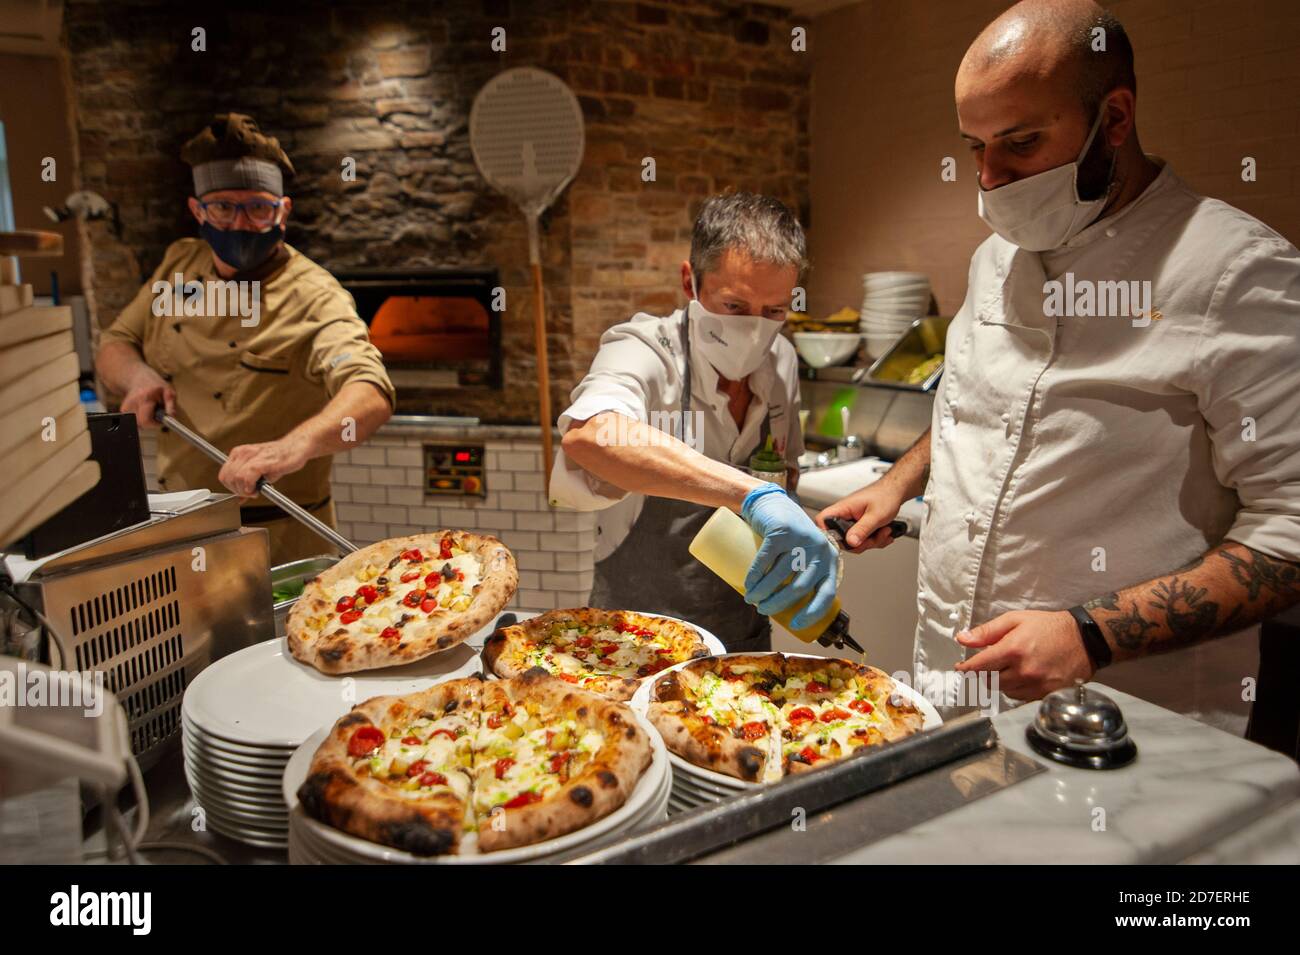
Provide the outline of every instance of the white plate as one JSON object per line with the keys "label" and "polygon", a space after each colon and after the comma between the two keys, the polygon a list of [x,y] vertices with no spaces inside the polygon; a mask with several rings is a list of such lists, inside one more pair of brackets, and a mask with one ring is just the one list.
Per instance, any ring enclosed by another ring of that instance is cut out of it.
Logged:
{"label": "white plate", "polygon": [[253,746],[229,741],[220,737],[210,735],[183,719],[182,726],[185,734],[207,748],[230,755],[266,759],[278,760],[283,763],[292,755],[293,749],[284,747]]}
{"label": "white plate", "polygon": [[357,703],[379,695],[401,695],[421,690],[434,683],[479,672],[478,656],[472,647],[462,644],[408,665],[337,676],[326,675],[292,658],[283,637],[250,646],[211,664],[189,686],[183,700],[183,714],[189,726],[207,736],[247,746],[294,749],[323,724],[336,720]]}
{"label": "white plate", "polygon": [[[689,779],[712,783],[716,786],[732,789],[743,789],[758,788],[769,784],[746,781],[692,764],[671,751],[668,755],[674,775],[684,773]],[[909,686],[895,681],[895,691],[900,697],[916,706],[923,716],[922,731],[940,725],[942,719],[932,704],[922,695]],[[647,680],[628,703],[636,713],[643,715],[648,711],[650,689],[654,680]],[[786,656],[796,658],[841,659],[814,654],[785,653]],[[687,661],[669,668],[655,675],[656,679],[697,661]],[[760,654],[742,653],[738,654],[720,654],[717,656],[752,656]]]}
{"label": "white plate", "polygon": [[244,767],[254,770],[260,770],[264,773],[282,771],[287,762],[287,758],[276,759],[264,757],[233,754],[212,748],[195,736],[183,730],[183,744],[186,752],[193,755],[196,761],[211,761],[234,767]]}
{"label": "white plate", "polygon": [[211,773],[207,767],[188,762],[185,766],[186,779],[192,788],[196,779],[200,786],[238,798],[283,803],[282,791],[282,774],[278,777],[256,777],[250,780],[241,780],[235,781],[219,778]]}
{"label": "white plate", "polygon": [[193,794],[201,802],[213,802],[225,807],[252,813],[264,813],[283,816],[288,812],[281,792],[251,794],[246,792],[233,790],[221,784],[214,783],[194,773],[187,773],[187,781]]}
{"label": "white plate", "polygon": [[350,861],[371,861],[425,865],[452,864],[503,864],[527,861],[577,849],[611,833],[623,832],[647,812],[647,804],[658,802],[665,778],[669,776],[668,753],[659,735],[640,713],[633,713],[649,736],[652,747],[652,761],[637,783],[627,801],[618,810],[580,830],[530,845],[484,854],[423,857],[364,840],[328,826],[306,815],[298,804],[297,789],[306,778],[315,752],[332,727],[325,727],[313,734],[294,754],[284,774],[284,796],[290,807],[290,815],[298,814],[307,834],[315,841],[327,844]]}
{"label": "white plate", "polygon": [[195,766],[199,767],[218,782],[231,782],[259,788],[268,786],[273,787],[278,786],[284,774],[283,769],[273,770],[218,762],[203,756],[197,756],[191,751],[187,748],[184,755],[186,767]]}

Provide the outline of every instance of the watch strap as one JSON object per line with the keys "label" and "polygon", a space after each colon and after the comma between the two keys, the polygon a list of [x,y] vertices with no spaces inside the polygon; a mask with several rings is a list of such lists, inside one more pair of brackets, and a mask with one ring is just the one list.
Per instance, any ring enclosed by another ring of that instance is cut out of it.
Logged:
{"label": "watch strap", "polygon": [[1093,665],[1097,670],[1112,663],[1112,652],[1101,631],[1100,627],[1083,606],[1080,605],[1068,608],[1078,627],[1082,643]]}

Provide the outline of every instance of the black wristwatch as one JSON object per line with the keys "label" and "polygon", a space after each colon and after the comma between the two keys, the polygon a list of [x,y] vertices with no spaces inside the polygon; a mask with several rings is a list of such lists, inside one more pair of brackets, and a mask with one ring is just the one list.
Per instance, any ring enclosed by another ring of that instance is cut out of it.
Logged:
{"label": "black wristwatch", "polygon": [[1112,652],[1103,635],[1099,626],[1082,605],[1069,608],[1069,612],[1076,622],[1084,648],[1094,668],[1098,670],[1112,663]]}

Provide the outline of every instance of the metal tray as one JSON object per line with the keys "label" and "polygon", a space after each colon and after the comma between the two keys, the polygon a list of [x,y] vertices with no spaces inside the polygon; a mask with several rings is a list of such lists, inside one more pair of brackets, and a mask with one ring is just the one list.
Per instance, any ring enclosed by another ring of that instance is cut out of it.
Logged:
{"label": "metal tray", "polygon": [[946,336],[952,317],[926,316],[913,322],[909,329],[900,336],[884,355],[877,359],[867,370],[863,383],[871,385],[908,391],[927,392],[934,388],[942,374],[944,366],[942,362],[920,383],[915,384],[905,381],[906,375],[920,363],[944,352]]}

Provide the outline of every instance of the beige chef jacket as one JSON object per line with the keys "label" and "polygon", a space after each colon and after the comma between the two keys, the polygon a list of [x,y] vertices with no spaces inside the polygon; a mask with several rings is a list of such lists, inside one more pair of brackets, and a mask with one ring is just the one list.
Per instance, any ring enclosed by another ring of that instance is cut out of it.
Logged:
{"label": "beige chef jacket", "polygon": [[[1014,609],[1059,610],[1174,570],[1227,538],[1277,558],[1300,561],[1300,252],[1269,227],[1223,202],[1196,195],[1165,166],[1150,187],[1131,205],[1087,228],[1064,247],[1041,255],[1019,249],[995,235],[983,242],[971,261],[968,296],[946,335],[946,368],[934,403],[928,509],[921,534],[916,654],[918,668],[947,669],[969,654],[953,640],[956,632]],[[1047,281],[1150,281],[1152,319],[1045,315]]]}
{"label": "beige chef jacket", "polygon": [[[226,453],[235,446],[276,440],[319,411],[347,382],[371,382],[395,404],[395,393],[377,349],[369,342],[366,324],[358,317],[352,298],[327,271],[288,245],[286,263],[261,281],[258,325],[246,328],[241,315],[157,315],[155,282],[174,283],[177,272],[187,281],[218,281],[208,244],[189,237],[172,243],[149,281],[102,334],[102,342],[125,341],[140,350],[146,362],[176,388],[179,419]],[[164,432],[159,439],[158,479],[161,489],[220,488],[217,465],[174,434]],[[297,472],[276,480],[275,487],[303,506],[318,505],[330,495],[331,456],[315,458]],[[320,540],[308,535],[304,544],[312,554],[329,549]],[[274,506],[260,495],[251,505]],[[333,511],[324,506],[316,516],[328,518]]]}
{"label": "beige chef jacket", "polygon": [[[638,313],[629,321],[612,327],[604,333],[589,372],[571,393],[571,405],[559,418],[558,428],[563,434],[573,421],[583,421],[608,410],[659,427],[651,416],[680,410],[685,379],[685,362],[681,343],[682,309],[664,317]],[[691,406],[697,426],[698,450],[710,458],[744,468],[757,445],[766,419],[775,448],[793,468],[804,449],[799,420],[798,358],[792,344],[782,336],[776,336],[764,361],[747,379],[753,395],[742,426],[738,428],[729,411],[727,395],[718,391],[718,374],[691,339]],[[645,498],[606,484],[568,460],[561,449],[553,466],[550,484],[551,506],[600,511],[595,559],[602,560],[621,543],[639,515]],[[666,425],[679,419],[663,419]]]}

